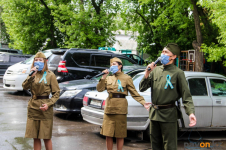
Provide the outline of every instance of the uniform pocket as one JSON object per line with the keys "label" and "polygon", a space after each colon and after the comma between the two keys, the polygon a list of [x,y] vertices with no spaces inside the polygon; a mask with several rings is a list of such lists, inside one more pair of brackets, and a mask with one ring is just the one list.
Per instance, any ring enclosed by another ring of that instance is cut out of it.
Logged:
{"label": "uniform pocket", "polygon": [[44,88],[46,93],[50,93],[51,92],[51,88],[49,83],[45,84],[44,83]]}

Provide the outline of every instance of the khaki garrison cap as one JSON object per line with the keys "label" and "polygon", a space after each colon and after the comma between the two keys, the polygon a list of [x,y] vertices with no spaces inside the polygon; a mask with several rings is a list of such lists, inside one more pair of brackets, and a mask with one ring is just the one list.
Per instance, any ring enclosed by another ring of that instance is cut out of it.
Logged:
{"label": "khaki garrison cap", "polygon": [[123,65],[122,61],[118,58],[117,57],[113,57],[115,58],[110,59],[110,66],[111,64],[111,63],[115,62],[119,62]]}
{"label": "khaki garrison cap", "polygon": [[37,52],[34,58],[45,58],[46,60],[46,55],[45,57],[44,53],[41,52]]}

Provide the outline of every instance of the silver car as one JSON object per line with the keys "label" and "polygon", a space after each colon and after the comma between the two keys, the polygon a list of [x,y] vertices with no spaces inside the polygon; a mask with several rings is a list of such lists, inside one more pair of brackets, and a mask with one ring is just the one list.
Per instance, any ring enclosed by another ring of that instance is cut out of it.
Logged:
{"label": "silver car", "polygon": [[[195,127],[189,127],[189,117],[186,115],[182,99],[179,99],[176,103],[177,107],[179,105],[183,115],[183,119],[178,119],[178,126],[180,131],[187,130],[189,128],[193,128],[193,130],[226,130],[226,119],[224,115],[226,112],[226,79],[224,76],[212,73],[196,72],[184,72],[190,89],[195,107],[195,114],[197,119],[197,123]],[[83,100],[83,104],[84,106],[81,111],[84,120],[93,124],[102,125],[103,120],[105,100],[107,99],[108,95],[107,91],[101,92],[93,91],[91,92],[87,92]],[[128,130],[145,131],[149,131],[148,129],[150,120],[148,118],[149,114],[147,110],[140,104],[136,101],[129,95],[127,96],[128,104],[127,127]],[[134,76],[133,81],[135,86],[137,90],[144,98],[147,102],[151,102],[151,92],[150,88],[144,92],[139,92],[139,84],[144,75],[144,71]]]}

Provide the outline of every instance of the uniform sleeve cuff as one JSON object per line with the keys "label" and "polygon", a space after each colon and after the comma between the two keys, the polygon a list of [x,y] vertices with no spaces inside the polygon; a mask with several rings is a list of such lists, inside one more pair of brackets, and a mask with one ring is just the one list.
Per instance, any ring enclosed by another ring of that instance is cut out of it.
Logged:
{"label": "uniform sleeve cuff", "polygon": [[147,102],[143,100],[144,101],[141,101],[142,106],[143,105]]}
{"label": "uniform sleeve cuff", "polygon": [[106,79],[100,79],[99,82],[105,82]]}
{"label": "uniform sleeve cuff", "polygon": [[28,78],[28,82],[34,81],[32,80],[36,77],[35,76],[31,77],[30,75]]}

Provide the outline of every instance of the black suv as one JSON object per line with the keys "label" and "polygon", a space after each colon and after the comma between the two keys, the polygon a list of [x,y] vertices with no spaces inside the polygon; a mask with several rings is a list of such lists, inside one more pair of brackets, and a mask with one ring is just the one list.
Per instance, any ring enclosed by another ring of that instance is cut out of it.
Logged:
{"label": "black suv", "polygon": [[65,53],[62,58],[62,62],[61,60],[58,67],[58,73],[56,73],[57,78],[58,82],[68,81],[73,80],[88,78],[90,78],[100,73],[105,69],[109,68],[110,64],[110,59],[114,57],[117,57],[121,59],[123,63],[123,66],[133,66],[137,64],[134,60],[131,59],[124,55],[116,53],[111,51],[107,51],[90,49],[77,49],[73,48],[65,52]]}

